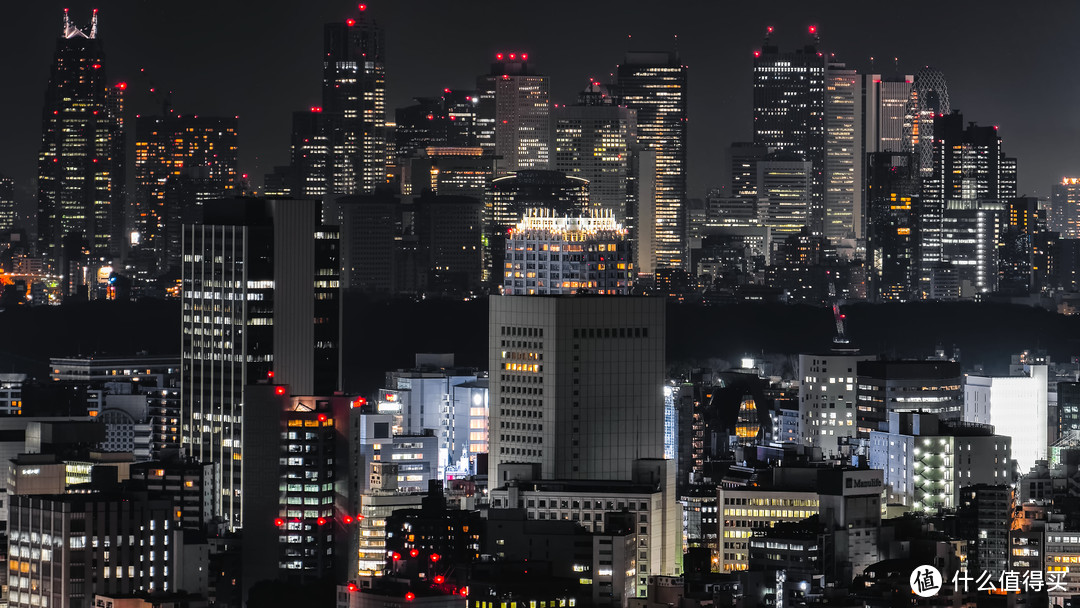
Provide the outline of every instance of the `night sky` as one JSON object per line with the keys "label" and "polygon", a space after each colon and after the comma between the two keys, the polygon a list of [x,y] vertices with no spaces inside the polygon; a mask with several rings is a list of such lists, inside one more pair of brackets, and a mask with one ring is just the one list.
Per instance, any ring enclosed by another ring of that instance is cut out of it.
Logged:
{"label": "night sky", "polygon": [[[913,73],[926,63],[944,71],[954,109],[962,109],[966,120],[998,126],[1006,154],[1018,157],[1021,194],[1048,196],[1051,183],[1065,175],[1080,175],[1080,79],[1074,70],[1080,54],[1080,3],[1072,1],[1039,2],[914,1],[904,2],[685,1],[591,0],[530,2],[475,0],[368,0],[368,11],[384,25],[388,46],[389,116],[413,97],[434,95],[444,88],[472,88],[477,75],[485,72],[496,51],[528,51],[533,66],[552,78],[553,103],[571,103],[590,77],[605,79],[627,50],[669,50],[677,43],[683,62],[689,66],[689,194],[696,198],[720,182],[723,151],[730,142],[749,139],[751,118],[751,60],[767,24],[777,28],[773,38],[783,50],[807,43],[806,25],[818,24],[824,50],[864,72],[872,55],[878,59],[878,71],[891,71],[893,57],[898,55],[902,72]],[[173,108],[180,113],[240,115],[241,172],[251,174],[257,185],[273,165],[287,163],[291,111],[320,104],[322,24],[355,16],[356,3],[332,0],[300,2],[111,0],[62,2],[26,0],[4,3],[4,34],[0,39],[5,84],[0,90],[0,172],[16,178],[23,210],[32,209],[42,100],[65,5],[78,26],[88,25],[91,7],[98,6],[110,80],[130,82],[129,114],[154,112],[161,106],[147,95],[150,85],[173,90]]]}

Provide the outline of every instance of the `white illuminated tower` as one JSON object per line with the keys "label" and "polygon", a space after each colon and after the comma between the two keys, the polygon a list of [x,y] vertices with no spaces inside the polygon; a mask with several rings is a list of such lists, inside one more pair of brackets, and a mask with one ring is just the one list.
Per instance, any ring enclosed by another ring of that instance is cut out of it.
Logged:
{"label": "white illuminated tower", "polygon": [[904,128],[907,106],[910,99],[914,75],[897,75],[867,74],[863,76],[864,82],[863,89],[865,97],[864,110],[864,143],[866,153],[883,152],[903,152],[909,150],[904,135]]}
{"label": "white illuminated tower", "polygon": [[520,170],[545,170],[550,168],[552,150],[551,109],[548,77],[530,70],[528,53],[506,53],[497,53],[489,73],[477,78],[477,94],[479,98],[477,113],[477,135],[480,146],[486,150],[493,150],[497,158],[496,171],[498,175]]}
{"label": "white illuminated tower", "polygon": [[491,296],[489,321],[490,417],[489,431],[491,487],[505,485],[506,466],[516,463],[535,463],[542,479],[632,480],[634,460],[664,458],[665,303],[663,298],[576,296]]}

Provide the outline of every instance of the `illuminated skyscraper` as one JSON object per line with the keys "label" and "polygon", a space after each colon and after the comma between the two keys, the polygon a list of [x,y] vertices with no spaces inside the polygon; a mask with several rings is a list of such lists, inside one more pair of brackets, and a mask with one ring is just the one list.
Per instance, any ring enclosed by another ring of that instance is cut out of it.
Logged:
{"label": "illuminated skyscraper", "polygon": [[824,200],[825,142],[825,87],[827,59],[816,45],[818,41],[816,28],[812,27],[810,32],[815,42],[793,52],[783,52],[767,38],[760,51],[755,51],[753,66],[753,143],[778,151],[796,155],[810,164],[810,199],[806,224],[813,234],[822,234],[825,220]]}
{"label": "illuminated skyscraper", "polygon": [[498,53],[489,73],[477,79],[478,112],[477,121],[477,133],[480,146],[494,151],[497,158],[497,173],[501,175],[518,170],[548,170],[551,165],[551,125],[549,79],[529,69],[528,53]]}
{"label": "illuminated skyscraper", "polygon": [[[507,239],[503,287],[504,295],[550,295],[573,294],[582,289],[589,293],[613,295],[629,295],[634,266],[629,251],[626,231],[611,212],[607,210],[576,217],[561,216],[544,210],[532,210],[510,232]],[[516,252],[525,252],[530,261],[517,260]]]}
{"label": "illuminated skyscraper", "polygon": [[869,154],[867,200],[867,264],[869,272],[870,298],[883,301],[915,299],[917,290],[920,197],[919,197],[917,168],[912,154],[900,152],[877,152]]}
{"label": "illuminated skyscraper", "polygon": [[1005,156],[996,127],[981,127],[971,122],[965,127],[962,114],[954,113],[935,118],[932,172],[922,180],[922,202],[919,216],[921,271],[920,281],[924,292],[933,295],[937,290],[932,285],[943,270],[957,275],[959,290],[956,297],[972,297],[976,294],[994,291],[997,287],[998,265],[998,228],[1005,202],[1016,197],[1016,160]]}
{"label": "illuminated skyscraper", "polygon": [[862,105],[860,81],[856,70],[847,68],[842,64],[830,63],[825,73],[824,168],[824,216],[823,235],[831,239],[862,238],[864,230],[862,177],[863,173]]}
{"label": "illuminated skyscraper", "polygon": [[327,129],[324,133],[330,148],[329,191],[333,194],[351,194],[369,192],[386,183],[387,140],[385,119],[386,87],[384,29],[369,15],[366,4],[361,4],[358,17],[325,25],[324,35],[322,112],[326,113]]}
{"label": "illuminated skyscraper", "polygon": [[318,201],[304,200],[244,198],[214,201],[203,206],[203,221],[183,227],[181,417],[183,447],[191,457],[218,466],[219,515],[231,529],[242,527],[244,474],[243,420],[254,415],[278,416],[278,410],[259,412],[247,407],[247,386],[268,381],[289,385],[293,394],[331,394],[340,388],[340,264],[337,231],[320,225]]}
{"label": "illuminated skyscraper", "polygon": [[[140,231],[140,244],[155,251],[160,271],[179,265],[181,225],[185,212],[191,214],[203,201],[231,196],[237,192],[238,131],[236,118],[185,116],[170,114],[164,117],[143,115],[136,119],[135,174],[139,225],[132,227]],[[170,199],[169,192],[182,182],[187,178],[194,187],[189,191],[192,200]]]}
{"label": "illuminated skyscraper", "polygon": [[813,174],[813,164],[796,154],[788,153],[776,153],[756,162],[756,170],[757,214],[774,233],[797,233],[808,227],[812,200]]}
{"label": "illuminated skyscraper", "polygon": [[1072,177],[1066,177],[1058,184],[1054,184],[1051,205],[1051,212],[1050,216],[1051,230],[1058,232],[1061,239],[1080,239],[1080,178]]}
{"label": "illuminated skyscraper", "polygon": [[82,265],[87,255],[98,263],[105,264],[120,254],[124,192],[124,135],[122,118],[124,83],[111,86],[107,83],[103,46],[98,34],[98,16],[95,8],[89,30],[85,31],[72,24],[65,8],[62,31],[57,43],[43,110],[42,146],[38,158],[38,246],[50,265],[63,276],[65,293],[71,293],[79,282],[75,277],[77,266]]}
{"label": "illuminated skyscraper", "polygon": [[[639,205],[647,202],[652,193],[652,209],[639,209],[636,229],[639,235],[651,232],[652,251],[651,260],[641,264],[643,272],[651,266],[653,270],[684,269],[687,265],[687,221],[685,208],[687,195],[687,66],[681,64],[677,53],[655,52],[629,52],[617,71],[616,93],[623,105],[637,112],[637,136],[639,145],[643,150],[655,153],[653,193],[639,191]],[[638,244],[641,256],[648,253],[641,245],[649,238],[641,237]],[[648,176],[641,175],[639,185],[648,184]],[[644,224],[649,219],[654,229],[650,231]]]}
{"label": "illuminated skyscraper", "polygon": [[927,178],[934,172],[933,147],[935,137],[934,124],[935,118],[942,115],[948,115],[951,111],[948,89],[944,76],[941,72],[927,66],[918,72],[914,77],[907,106],[905,111],[904,128],[905,151],[914,152],[921,178]]}
{"label": "illuminated skyscraper", "polygon": [[635,198],[631,179],[636,142],[636,111],[619,105],[614,97],[599,83],[594,82],[579,96],[577,105],[557,107],[554,111],[555,137],[555,169],[570,176],[583,178],[589,181],[590,202],[593,209],[609,209],[621,223],[633,218],[636,212],[631,203]]}
{"label": "illuminated skyscraper", "polygon": [[14,228],[17,216],[14,195],[14,180],[6,177],[0,176],[0,232],[11,230]]}
{"label": "illuminated skyscraper", "polygon": [[883,152],[901,152],[908,151],[909,147],[904,137],[904,126],[908,102],[911,98],[913,75],[896,75],[868,74],[863,76],[864,112],[864,144],[866,153]]}

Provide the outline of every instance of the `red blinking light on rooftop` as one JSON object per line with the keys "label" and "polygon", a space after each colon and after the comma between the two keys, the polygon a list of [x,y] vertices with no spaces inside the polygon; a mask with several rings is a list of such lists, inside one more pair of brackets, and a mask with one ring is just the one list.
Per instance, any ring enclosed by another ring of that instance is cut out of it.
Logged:
{"label": "red blinking light on rooftop", "polygon": [[324,414],[319,414],[317,418],[319,422],[326,422],[328,419],[326,415]]}
{"label": "red blinking light on rooftop", "polygon": [[285,393],[285,387],[281,386],[279,386],[275,388],[275,393],[278,395],[284,395]]}
{"label": "red blinking light on rooftop", "polygon": [[501,53],[497,53],[496,56],[496,58],[498,61],[502,61],[503,59],[503,54]]}
{"label": "red blinking light on rooftop", "polygon": [[816,25],[813,25],[809,26],[808,30],[810,34],[816,34],[817,32],[817,27]]}
{"label": "red blinking light on rooftop", "polygon": [[313,106],[309,110],[313,113],[320,113],[323,111],[323,107]]}
{"label": "red blinking light on rooftop", "polygon": [[441,558],[440,554],[434,553],[430,556],[431,561],[434,563],[434,562],[438,562]]}
{"label": "red blinking light on rooftop", "polygon": [[274,521],[275,526],[280,527],[284,525],[285,523],[284,519],[280,518],[276,518]]}
{"label": "red blinking light on rooftop", "polygon": [[270,379],[274,377],[274,372],[271,370],[267,372],[267,378]]}
{"label": "red blinking light on rooftop", "polygon": [[405,600],[407,601],[411,601],[415,599],[415,594],[411,592],[407,592],[405,595]]}
{"label": "red blinking light on rooftop", "polygon": [[354,583],[349,583],[348,586],[348,591],[353,592],[358,591],[358,586]]}
{"label": "red blinking light on rooftop", "polygon": [[418,550],[414,548],[415,549],[410,550],[410,556],[415,558],[416,557],[419,555],[419,551]]}
{"label": "red blinking light on rooftop", "polygon": [[434,578],[434,582],[437,584],[441,584],[444,583],[445,579],[442,575],[436,575]]}
{"label": "red blinking light on rooftop", "polygon": [[343,517],[343,522],[346,524],[350,524],[354,521],[352,517],[347,515]]}
{"label": "red blinking light on rooftop", "polygon": [[367,9],[367,5],[365,4],[359,4],[358,7],[361,12],[366,11]]}
{"label": "red blinking light on rooftop", "polygon": [[128,86],[126,82],[120,82],[115,85],[115,89],[122,90],[126,90],[127,86]]}
{"label": "red blinking light on rooftop", "polygon": [[317,525],[322,526],[326,524],[327,520],[321,517],[317,519]]}
{"label": "red blinking light on rooftop", "polygon": [[391,558],[393,561],[397,561],[401,559],[401,555],[399,553],[395,552],[391,554]]}
{"label": "red blinking light on rooftop", "polygon": [[358,397],[352,401],[352,408],[357,408],[366,405],[367,401],[364,397]]}
{"label": "red blinking light on rooftop", "polygon": [[347,26],[352,27],[356,25],[356,20],[350,18],[346,20],[346,24]]}

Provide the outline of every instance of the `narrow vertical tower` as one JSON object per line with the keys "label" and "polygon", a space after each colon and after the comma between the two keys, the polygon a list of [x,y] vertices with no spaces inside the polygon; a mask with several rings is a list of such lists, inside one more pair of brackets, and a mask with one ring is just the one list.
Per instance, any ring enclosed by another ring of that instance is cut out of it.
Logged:
{"label": "narrow vertical tower", "polygon": [[329,190],[334,194],[352,194],[369,192],[386,183],[386,152],[387,148],[385,120],[386,84],[384,33],[382,27],[369,15],[367,4],[360,4],[358,18],[349,18],[341,22],[326,24],[324,31],[323,103],[322,110],[331,126],[328,131],[331,163]]}
{"label": "narrow vertical tower", "polygon": [[38,246],[54,273],[61,275],[64,295],[79,293],[93,294],[84,281],[93,267],[107,265],[120,254],[124,192],[124,138],[122,114],[124,87],[107,83],[103,45],[97,35],[97,9],[93,13],[89,32],[74,26],[65,8],[62,29],[58,38],[42,115],[42,145],[39,153]]}

